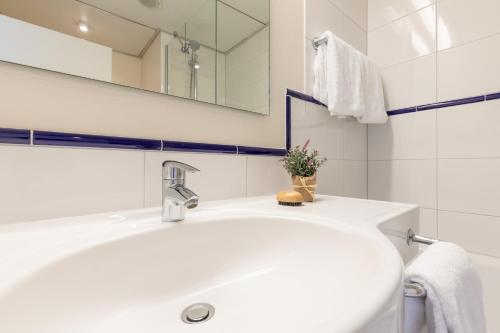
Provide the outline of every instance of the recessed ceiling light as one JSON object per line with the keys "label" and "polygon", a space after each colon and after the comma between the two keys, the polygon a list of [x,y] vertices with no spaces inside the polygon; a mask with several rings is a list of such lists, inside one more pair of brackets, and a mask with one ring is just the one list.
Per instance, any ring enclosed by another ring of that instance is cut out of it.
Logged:
{"label": "recessed ceiling light", "polygon": [[151,8],[159,8],[163,6],[163,1],[161,0],[140,0],[138,1],[146,7]]}
{"label": "recessed ceiling light", "polygon": [[80,22],[78,26],[80,31],[84,33],[88,32],[89,31],[89,27],[86,23]]}

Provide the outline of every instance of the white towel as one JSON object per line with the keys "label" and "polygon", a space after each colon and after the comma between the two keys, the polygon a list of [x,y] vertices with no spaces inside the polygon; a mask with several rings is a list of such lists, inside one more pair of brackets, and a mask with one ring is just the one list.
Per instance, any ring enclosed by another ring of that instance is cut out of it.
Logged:
{"label": "white towel", "polygon": [[430,333],[486,333],[486,324],[484,312],[481,280],[471,261],[464,250],[458,246],[451,243],[439,242],[428,247],[406,270],[406,280],[419,283],[424,286],[427,291],[426,306],[426,316],[427,328]]}
{"label": "white towel", "polygon": [[318,46],[314,64],[314,78],[313,97],[327,106],[332,116],[353,116],[363,123],[386,123],[387,115],[385,110],[383,90],[380,75],[374,64],[363,54],[336,36],[329,30],[318,37],[328,41]]}

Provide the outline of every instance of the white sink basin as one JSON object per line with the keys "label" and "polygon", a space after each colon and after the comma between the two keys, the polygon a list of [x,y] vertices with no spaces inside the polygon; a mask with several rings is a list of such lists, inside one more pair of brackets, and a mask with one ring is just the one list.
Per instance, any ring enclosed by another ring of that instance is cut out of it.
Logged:
{"label": "white sink basin", "polygon": [[[394,317],[381,333],[398,332],[397,320],[401,298],[402,263],[398,253],[386,238],[374,229],[333,222],[331,218],[281,208],[273,215],[267,210],[240,211],[223,209],[219,210],[214,206],[193,214],[183,223],[160,223],[158,209],[121,215],[88,217],[89,221],[80,218],[25,224],[4,229],[5,247],[11,246],[24,235],[24,242],[18,244],[19,250],[1,258],[11,270],[0,270],[1,276],[9,275],[0,285],[0,331],[7,333],[85,333],[135,332],[155,333],[210,332],[214,333],[299,332],[377,332],[376,323]],[[189,304],[210,303],[216,310],[214,316],[204,323],[187,324],[181,320],[181,313]],[[31,241],[32,251],[21,248],[30,246]]]}

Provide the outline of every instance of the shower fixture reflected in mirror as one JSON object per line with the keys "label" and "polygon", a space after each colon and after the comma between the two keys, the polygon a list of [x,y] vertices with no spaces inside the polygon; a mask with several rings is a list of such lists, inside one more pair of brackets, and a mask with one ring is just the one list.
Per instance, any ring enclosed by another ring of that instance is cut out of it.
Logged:
{"label": "shower fixture reflected in mirror", "polygon": [[25,0],[0,0],[0,60],[151,91],[155,92],[263,114],[269,114],[269,83],[270,63],[269,43],[270,27],[269,0]]}

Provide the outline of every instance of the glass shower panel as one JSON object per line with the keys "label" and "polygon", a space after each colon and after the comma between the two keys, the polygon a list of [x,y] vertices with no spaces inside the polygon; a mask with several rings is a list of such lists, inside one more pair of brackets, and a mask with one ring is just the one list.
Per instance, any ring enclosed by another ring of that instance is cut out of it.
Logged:
{"label": "glass shower panel", "polygon": [[170,41],[166,46],[166,72],[167,94],[210,103],[216,103],[217,90],[216,83],[217,64],[216,49],[216,0],[201,1],[199,6],[189,15],[189,19],[179,29],[174,32]]}

